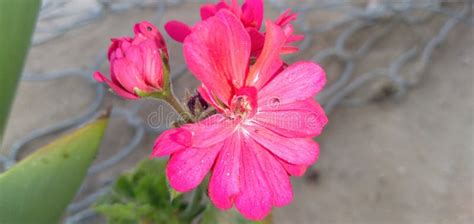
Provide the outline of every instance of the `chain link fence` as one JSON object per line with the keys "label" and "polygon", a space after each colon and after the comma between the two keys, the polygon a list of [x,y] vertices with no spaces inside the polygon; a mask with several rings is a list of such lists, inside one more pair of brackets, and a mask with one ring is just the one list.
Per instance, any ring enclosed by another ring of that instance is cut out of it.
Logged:
{"label": "chain link fence", "polygon": [[[325,89],[317,98],[329,115],[338,106],[360,106],[371,102],[389,99],[400,99],[411,89],[418,85],[429,68],[436,48],[441,45],[454,26],[460,22],[472,26],[474,22],[472,15],[472,0],[453,0],[449,1],[435,0],[314,0],[302,1],[278,0],[268,0],[267,10],[276,13],[291,8],[300,15],[295,25],[298,31],[305,34],[306,38],[300,45],[301,53],[290,56],[289,61],[309,58],[322,64],[327,70],[329,82]],[[44,2],[33,42],[33,48],[43,44],[53,42],[59,37],[89,24],[96,23],[105,17],[133,9],[153,9],[156,13],[151,21],[157,23],[170,18],[162,18],[168,8],[180,9],[190,2],[195,3],[205,1],[163,0],[87,0],[81,1],[51,0]],[[38,73],[25,73],[22,78],[22,82],[46,82],[72,76],[79,76],[88,81],[95,91],[95,97],[86,110],[80,112],[75,116],[56,124],[35,130],[13,143],[6,155],[0,155],[0,167],[7,169],[17,162],[19,154],[25,146],[33,141],[82,124],[96,115],[106,102],[107,91],[104,86],[92,80],[92,71],[99,70],[106,62],[105,49],[101,49],[96,60],[87,67],[75,67]],[[105,172],[112,166],[122,163],[126,166],[133,166],[124,162],[125,158],[132,153],[147,134],[158,135],[164,128],[156,128],[150,125],[146,117],[139,114],[139,110],[147,102],[140,102],[127,107],[114,108],[112,115],[123,117],[135,132],[129,142],[112,156],[96,162],[89,171],[90,176]],[[96,199],[107,192],[113,178],[92,189],[82,188],[83,194],[69,206],[66,223],[80,223],[96,215],[90,207]],[[172,79],[177,80],[188,72],[183,64],[172,73]],[[377,55],[386,50],[394,51],[391,58],[383,59],[383,63],[377,63]],[[401,33],[416,36],[410,41],[396,41],[391,37]],[[314,21],[330,13],[330,20],[325,23]],[[193,13],[199,12],[194,8]]]}

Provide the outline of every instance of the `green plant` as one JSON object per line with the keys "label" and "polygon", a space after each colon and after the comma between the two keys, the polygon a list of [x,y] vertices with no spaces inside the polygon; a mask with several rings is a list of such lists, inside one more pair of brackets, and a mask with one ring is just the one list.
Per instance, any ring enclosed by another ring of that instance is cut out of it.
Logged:
{"label": "green plant", "polygon": [[[271,218],[268,218],[261,222],[254,222],[247,220],[234,210],[223,212],[217,209],[208,202],[206,207],[201,203],[202,195],[194,195],[192,199],[188,200],[183,199],[183,195],[170,188],[167,182],[165,172],[166,161],[160,160],[152,160],[146,159],[140,163],[134,171],[121,175],[116,181],[110,192],[104,197],[94,206],[96,210],[107,218],[108,223],[121,224],[128,224],[149,223],[157,224],[190,223],[215,224],[227,223],[230,224],[270,223]],[[208,183],[204,183],[201,188],[207,184]]]}
{"label": "green plant", "polygon": [[110,193],[95,205],[96,210],[106,216],[110,223],[119,223],[123,224],[134,223],[182,223],[185,218],[181,215],[186,209],[186,205],[181,194],[171,191],[167,184],[164,170],[166,162],[158,160],[145,160],[139,164],[135,171],[121,175],[117,180]]}
{"label": "green plant", "polygon": [[66,207],[71,201],[79,188],[87,172],[88,168],[96,156],[108,121],[108,117],[103,117],[73,132],[58,139],[46,146],[38,150],[4,173],[0,174],[0,223],[13,224],[43,224],[58,223],[62,216]]}
{"label": "green plant", "polygon": [[3,130],[6,124],[11,104],[13,101],[18,81],[20,77],[27,52],[30,45],[31,37],[34,28],[41,2],[40,0],[17,0],[13,1],[7,0],[0,0],[0,26],[1,30],[0,37],[0,119],[0,146],[2,140]]}

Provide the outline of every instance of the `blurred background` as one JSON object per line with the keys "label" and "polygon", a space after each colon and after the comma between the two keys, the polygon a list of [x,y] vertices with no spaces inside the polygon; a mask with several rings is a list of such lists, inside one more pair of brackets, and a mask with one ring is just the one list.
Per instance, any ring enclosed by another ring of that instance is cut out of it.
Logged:
{"label": "blurred background", "polygon": [[[327,72],[329,82],[324,92],[317,97],[329,115],[330,122],[323,135],[317,138],[322,150],[319,161],[304,177],[293,180],[295,195],[294,202],[287,207],[275,209],[273,215],[274,223],[414,223],[474,223],[473,191],[474,109],[473,79],[474,35],[473,2],[469,0],[311,0],[302,1],[270,0],[266,2],[265,17],[275,19],[284,9],[291,8],[300,15],[295,25],[298,32],[306,35],[306,40],[300,43],[301,52],[286,58],[290,62],[300,60],[313,60],[323,65]],[[176,19],[192,24],[199,19],[199,5],[206,1],[187,0],[44,0],[33,41],[0,152],[0,171],[4,170],[56,136],[89,120],[102,109],[113,106],[112,117],[100,154],[75,200],[69,207],[65,223],[102,223],[89,206],[99,197],[107,192],[118,174],[130,169],[149,154],[156,136],[169,126],[157,120],[154,112],[168,108],[159,102],[148,100],[136,102],[122,100],[91,79],[93,71],[100,70],[108,74],[106,51],[111,37],[131,35],[133,23],[147,19],[161,28],[167,20]],[[199,84],[185,68],[180,45],[167,37],[175,90],[180,97],[184,97],[186,88],[191,92]]]}

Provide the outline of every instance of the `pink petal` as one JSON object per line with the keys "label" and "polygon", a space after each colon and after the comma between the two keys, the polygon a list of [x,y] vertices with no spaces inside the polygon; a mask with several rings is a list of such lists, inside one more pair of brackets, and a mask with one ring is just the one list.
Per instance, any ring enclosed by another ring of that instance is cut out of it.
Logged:
{"label": "pink petal", "polygon": [[145,82],[142,76],[139,71],[132,62],[125,59],[117,59],[112,62],[111,67],[115,77],[126,90],[133,93],[135,88],[148,92],[152,90]]}
{"label": "pink petal", "polygon": [[209,197],[216,207],[223,209],[230,209],[233,204],[235,196],[239,193],[239,174],[240,164],[241,140],[241,135],[237,132],[226,140],[220,153],[216,161],[209,184]]}
{"label": "pink petal", "polygon": [[216,144],[221,143],[229,137],[234,131],[237,124],[220,114],[216,114],[197,123],[187,124],[181,127],[182,129],[188,131],[192,137],[192,141],[187,144],[194,147],[203,148],[208,147]]}
{"label": "pink petal", "polygon": [[231,8],[232,7],[228,5],[226,1],[228,0],[221,0],[219,3],[215,4],[216,10],[216,12],[223,9],[226,9],[232,12],[233,12]]}
{"label": "pink petal", "polygon": [[118,95],[127,99],[137,99],[140,98],[136,95],[128,92],[120,86],[116,84],[108,79],[103,75],[99,72],[98,71],[93,74],[95,80],[99,82],[104,82]]}
{"label": "pink petal", "polygon": [[245,218],[253,220],[260,220],[266,217],[270,212],[272,205],[272,196],[271,189],[267,182],[265,175],[255,153],[255,150],[260,150],[260,148],[256,148],[256,144],[247,138],[244,142],[241,152],[241,159],[239,175],[240,189],[240,194],[235,199],[235,204],[237,209]]}
{"label": "pink petal", "polygon": [[272,196],[272,204],[275,206],[283,206],[287,205],[292,201],[293,197],[293,193],[291,184],[290,179],[286,171],[282,166],[279,161],[264,148],[261,147],[256,144],[257,148],[260,147],[259,149],[255,150],[261,167],[265,172],[266,179],[268,183],[271,190]]}
{"label": "pink petal", "polygon": [[255,86],[258,90],[263,86],[274,76],[276,71],[281,67],[283,63],[280,57],[280,50],[284,45],[286,41],[286,37],[280,27],[277,26],[270,21],[267,21],[266,24],[267,31],[265,37],[265,43],[262,51],[257,59],[256,63],[251,67],[249,74],[245,82],[250,86]]}
{"label": "pink petal", "polygon": [[217,111],[221,112],[223,111],[221,107],[214,97],[213,98],[212,94],[206,86],[202,85],[201,86],[197,88],[197,90],[201,96],[202,96],[205,101],[214,107]]}
{"label": "pink petal", "polygon": [[210,17],[214,16],[217,12],[216,6],[213,4],[206,4],[202,6],[201,5],[200,11],[200,15],[202,20],[205,20]]}
{"label": "pink petal", "polygon": [[251,139],[252,138],[261,145],[280,158],[285,161],[292,164],[305,165],[310,165],[314,163],[317,159],[319,152],[319,145],[311,139],[305,138],[287,138],[279,135],[265,128],[263,128],[256,126],[247,127],[246,129],[250,132]]}
{"label": "pink petal", "polygon": [[129,37],[122,37],[118,38],[112,38],[111,40],[112,42],[110,46],[109,45],[108,53],[107,55],[109,60],[115,59],[113,57],[114,53],[120,46],[122,42],[128,42],[128,43],[132,42],[132,39]]}
{"label": "pink petal", "polygon": [[184,56],[191,72],[223,102],[228,103],[232,95],[234,88],[243,86],[243,82],[245,75],[249,58],[251,45],[250,38],[242,24],[232,13],[224,9],[218,12],[215,16],[199,23],[193,28],[193,32],[187,37],[184,43]]}
{"label": "pink petal", "polygon": [[[125,54],[125,58],[137,69],[139,74],[143,74],[143,55],[142,51],[140,47],[136,45],[132,45],[126,50]],[[144,75],[143,77],[142,75],[142,79],[145,79]]]}
{"label": "pink petal", "polygon": [[222,144],[218,144],[211,147],[203,148],[188,148],[177,152],[173,154],[168,162],[166,170],[166,174],[168,178],[170,185],[176,190],[180,192],[186,192],[193,189],[200,184],[214,163],[215,158],[222,147]]}
{"label": "pink petal", "polygon": [[151,40],[155,42],[156,43],[158,48],[163,48],[166,52],[166,44],[164,39],[160,31],[151,23],[147,21],[143,21],[134,25],[134,31],[136,35],[141,34],[145,36],[147,40]]}
{"label": "pink petal", "polygon": [[273,78],[270,82],[259,91],[259,105],[263,105],[278,101],[281,105],[294,102],[300,100],[304,100],[312,97],[322,89],[326,81],[325,71],[318,65],[312,62],[298,62],[291,65]]}
{"label": "pink petal", "polygon": [[169,36],[173,39],[178,42],[184,42],[184,40],[191,32],[191,28],[187,25],[183,23],[178,21],[173,20],[168,22],[167,22],[164,27]]}
{"label": "pink petal", "polygon": [[294,46],[284,46],[281,50],[280,54],[284,55],[287,54],[295,53],[299,51],[299,48]]}
{"label": "pink petal", "polygon": [[158,157],[168,155],[184,149],[190,146],[187,143],[191,142],[191,133],[185,130],[178,128],[167,130],[159,135],[155,143],[151,157]]}
{"label": "pink petal", "polygon": [[299,165],[291,164],[279,158],[278,159],[281,164],[285,169],[289,175],[296,176],[303,176],[309,166],[307,165]]}
{"label": "pink petal", "polygon": [[291,9],[288,9],[280,15],[275,21],[275,25],[276,24],[280,26],[284,26],[297,19],[297,15],[296,13],[292,13]]}
{"label": "pink petal", "polygon": [[251,55],[254,57],[259,56],[263,48],[265,41],[265,35],[260,32],[254,28],[248,28],[247,30],[249,34],[250,35],[252,48],[251,49]]}
{"label": "pink petal", "polygon": [[143,74],[146,82],[157,89],[161,89],[163,86],[163,64],[162,57],[159,50],[157,48],[155,44],[155,46],[150,42],[153,40],[148,40],[140,45],[142,52],[142,58]]}
{"label": "pink petal", "polygon": [[246,27],[250,26],[255,28],[258,30],[260,29],[263,19],[264,11],[263,0],[246,0],[242,7],[242,12],[241,19],[246,25]]}
{"label": "pink petal", "polygon": [[237,17],[235,18],[241,18],[242,12],[241,8],[239,4],[238,0],[231,0],[231,4],[227,6],[230,11]]}
{"label": "pink petal", "polygon": [[312,99],[306,99],[308,100],[298,101],[293,103],[281,105],[277,103],[271,104],[272,102],[265,104],[260,104],[259,112],[253,117],[253,122],[257,124],[273,131],[274,132],[287,137],[300,137],[298,138],[314,137],[320,135],[325,125],[327,124],[328,120],[321,106]]}

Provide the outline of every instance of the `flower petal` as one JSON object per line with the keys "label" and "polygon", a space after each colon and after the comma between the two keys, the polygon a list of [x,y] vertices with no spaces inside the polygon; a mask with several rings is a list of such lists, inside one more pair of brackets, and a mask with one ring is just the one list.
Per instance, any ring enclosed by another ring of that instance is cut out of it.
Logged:
{"label": "flower petal", "polygon": [[191,32],[191,28],[187,25],[181,22],[173,20],[172,20],[168,22],[167,22],[164,27],[169,36],[173,39],[178,42],[184,42],[184,40]]}
{"label": "flower petal", "polygon": [[291,65],[273,78],[269,83],[260,90],[259,95],[259,105],[263,105],[276,99],[279,101],[279,104],[285,104],[294,102],[299,100],[303,100],[312,97],[322,89],[326,81],[325,71],[318,65],[312,62],[299,62]]}
{"label": "flower petal", "polygon": [[209,184],[209,196],[211,200],[215,205],[217,207],[221,209],[229,209],[233,206],[234,198],[239,192],[239,174],[240,164],[241,142],[241,136],[239,132],[237,132],[225,141],[222,149],[219,154],[215,164]]}
{"label": "flower petal", "polygon": [[243,141],[244,145],[242,148],[241,155],[239,180],[240,184],[240,194],[235,199],[235,204],[238,211],[242,213],[242,215],[248,219],[255,220],[260,220],[266,217],[270,212],[272,205],[272,194],[264,173],[255,153],[255,150],[260,150],[252,140],[248,139]]}
{"label": "flower petal", "polygon": [[278,160],[264,148],[256,144],[259,149],[255,150],[260,164],[262,168],[265,172],[266,179],[268,183],[271,190],[272,196],[272,204],[275,206],[283,206],[287,205],[292,201],[293,197],[293,193],[291,184],[290,179],[286,171]]}
{"label": "flower petal", "polygon": [[216,114],[197,123],[183,125],[181,128],[187,131],[191,134],[191,142],[187,143],[189,145],[193,147],[202,148],[208,147],[222,142],[228,138],[234,132],[236,124],[232,121],[226,118],[220,114]]}
{"label": "flower petal", "polygon": [[289,175],[294,176],[303,176],[309,166],[307,165],[299,165],[291,164],[279,158],[278,159],[281,164],[285,169]]}
{"label": "flower petal", "polygon": [[217,9],[215,4],[206,4],[202,6],[201,5],[200,11],[200,15],[202,20],[206,20],[208,18],[213,16],[217,13]]}
{"label": "flower petal", "polygon": [[222,112],[224,108],[220,107],[223,106],[219,104],[214,97],[210,91],[206,86],[202,85],[197,88],[197,92],[201,95],[206,102],[214,107],[217,111]]}
{"label": "flower petal", "polygon": [[177,128],[168,130],[160,134],[155,143],[151,157],[158,157],[168,155],[184,149],[190,146],[187,143],[191,142],[191,134],[187,131],[180,128]]}
{"label": "flower petal", "polygon": [[140,47],[140,46],[135,45],[131,45],[125,52],[125,57],[130,63],[132,65],[138,70],[138,74],[142,75],[142,78],[144,81],[145,77],[143,73],[143,55],[142,50]]}
{"label": "flower petal", "polygon": [[237,87],[242,87],[249,59],[251,44],[249,35],[239,20],[228,10],[222,9],[213,17],[199,23],[193,28],[193,32],[187,37],[184,43],[184,56],[191,72],[223,102],[228,103],[232,95],[232,91]]}
{"label": "flower petal", "polygon": [[142,22],[135,24],[134,29],[135,34],[136,34],[135,38],[142,39],[139,35],[143,35],[145,40],[151,40],[155,43],[156,47],[162,49],[166,52],[167,52],[165,40],[162,35],[160,31],[151,23],[147,21],[142,21]]}
{"label": "flower petal", "polygon": [[250,133],[251,138],[252,138],[261,145],[280,158],[285,161],[292,164],[305,165],[310,165],[314,163],[317,159],[319,154],[319,145],[311,139],[307,138],[287,138],[279,135],[265,128],[259,127],[257,125],[245,127]]}
{"label": "flower petal", "polygon": [[[255,86],[258,90],[267,83],[275,74],[280,68],[284,64],[280,57],[280,52],[286,41],[286,37],[282,29],[274,24],[270,21],[267,21],[266,24],[267,31],[265,35],[265,41],[264,46],[260,54],[257,59],[256,63],[252,66],[248,75],[246,82],[248,86]],[[256,35],[251,35],[256,39]]]}
{"label": "flower petal", "polygon": [[128,92],[122,87],[117,84],[116,84],[104,76],[104,75],[97,71],[93,75],[95,80],[99,82],[104,82],[118,95],[127,99],[137,99],[140,98],[136,95]]}
{"label": "flower petal", "polygon": [[128,92],[135,93],[134,89],[137,88],[143,91],[148,92],[152,91],[152,88],[146,84],[142,76],[139,71],[132,62],[126,59],[117,59],[112,62],[111,67],[112,71],[115,75],[115,77]]}
{"label": "flower petal", "polygon": [[160,53],[160,49],[158,49],[153,40],[148,40],[139,45],[142,51],[143,63],[142,62],[143,70],[143,74],[147,83],[157,89],[163,88],[163,65],[162,56]]}
{"label": "flower petal", "polygon": [[252,52],[251,55],[253,57],[257,57],[261,52],[263,48],[265,41],[265,35],[254,28],[247,28],[247,30],[250,36],[251,40],[251,46],[252,44],[251,51]]}
{"label": "flower petal", "polygon": [[282,13],[275,21],[275,25],[276,24],[280,26],[284,26],[289,24],[293,21],[297,19],[297,15],[296,13],[292,13],[292,10],[290,9],[288,9]]}
{"label": "flower petal", "polygon": [[115,51],[120,48],[121,43],[126,42],[130,43],[134,40],[132,38],[128,37],[121,37],[117,38],[113,38],[111,39],[112,43],[110,45],[108,50],[107,57],[110,61],[111,60],[115,59]]}
{"label": "flower petal", "polygon": [[325,125],[327,124],[328,120],[322,107],[317,102],[312,99],[306,99],[308,100],[298,101],[293,103],[280,105],[278,101],[259,104],[259,111],[253,118],[252,122],[271,130],[274,132],[287,137],[300,137],[298,138],[314,137],[320,135]]}
{"label": "flower petal", "polygon": [[242,22],[247,26],[245,27],[255,27],[258,31],[261,27],[261,26],[263,19],[264,11],[263,0],[246,0],[242,7],[242,13],[241,18]]}
{"label": "flower petal", "polygon": [[214,163],[216,157],[222,146],[222,144],[218,144],[211,147],[205,148],[188,148],[177,152],[171,155],[171,157],[166,168],[166,173],[171,187],[180,192],[186,192],[193,189],[200,184]]}

